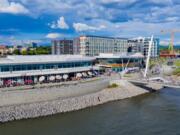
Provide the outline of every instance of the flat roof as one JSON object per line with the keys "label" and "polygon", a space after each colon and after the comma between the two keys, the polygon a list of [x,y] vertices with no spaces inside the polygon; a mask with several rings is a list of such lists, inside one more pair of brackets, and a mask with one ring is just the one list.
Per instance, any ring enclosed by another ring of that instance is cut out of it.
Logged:
{"label": "flat roof", "polygon": [[117,39],[128,40],[128,38],[118,37],[114,37],[102,36],[88,35],[82,35],[79,37],[90,37],[103,38],[113,39]]}
{"label": "flat roof", "polygon": [[140,53],[130,54],[124,53],[120,54],[106,53],[100,53],[99,56],[95,57],[100,59],[101,58],[144,58],[144,56]]}
{"label": "flat roof", "polygon": [[34,56],[30,55],[23,56],[21,55],[14,55],[12,56],[8,56],[5,58],[1,58],[0,61],[0,65],[18,64],[30,64],[47,63],[56,63],[69,62],[86,61],[92,61],[96,59],[93,57],[88,57],[80,55],[32,55]]}

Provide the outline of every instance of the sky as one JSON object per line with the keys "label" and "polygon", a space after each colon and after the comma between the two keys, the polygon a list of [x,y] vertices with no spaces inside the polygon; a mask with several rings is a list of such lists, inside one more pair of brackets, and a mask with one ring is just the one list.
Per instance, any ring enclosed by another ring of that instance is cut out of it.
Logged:
{"label": "sky", "polygon": [[[168,30],[175,29],[180,30],[180,0],[0,0],[0,44],[8,44],[15,43],[32,40],[39,42],[43,42],[48,41],[55,38],[71,38],[86,34],[89,35],[95,35],[115,37],[122,37],[131,38],[145,36],[151,36],[152,34],[156,37],[160,38],[162,44],[168,44],[170,37],[170,33],[161,33],[161,30]],[[175,44],[180,44],[180,32],[175,34]]]}

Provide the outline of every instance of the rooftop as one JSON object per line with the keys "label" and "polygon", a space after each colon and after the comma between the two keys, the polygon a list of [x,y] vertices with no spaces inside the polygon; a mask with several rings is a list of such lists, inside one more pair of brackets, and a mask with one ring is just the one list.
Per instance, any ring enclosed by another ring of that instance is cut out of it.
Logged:
{"label": "rooftop", "polygon": [[91,37],[102,38],[115,39],[119,39],[128,40],[128,38],[115,37],[102,36],[89,35],[82,35],[79,37]]}
{"label": "rooftop", "polygon": [[2,45],[0,45],[0,49],[6,49],[6,46]]}
{"label": "rooftop", "polygon": [[95,58],[144,58],[144,56],[140,53],[131,54],[123,53],[119,54],[107,53],[100,53],[100,55]]}
{"label": "rooftop", "polygon": [[42,63],[57,63],[66,62],[83,61],[91,61],[96,59],[92,57],[87,57],[80,55],[33,55],[35,56],[28,55],[24,56],[20,55],[16,55],[14,56],[8,56],[5,58],[1,58],[0,60],[0,64],[25,64]]}

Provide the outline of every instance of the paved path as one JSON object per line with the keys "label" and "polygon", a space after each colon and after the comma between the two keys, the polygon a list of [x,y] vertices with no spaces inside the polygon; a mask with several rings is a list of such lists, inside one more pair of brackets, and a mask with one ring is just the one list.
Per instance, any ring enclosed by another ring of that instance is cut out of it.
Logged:
{"label": "paved path", "polygon": [[0,94],[0,107],[2,106],[6,106],[16,104],[21,104],[37,102],[52,100],[54,100],[60,98],[66,98],[83,95],[96,92],[101,90],[105,88],[109,85],[109,79],[104,79],[100,78],[102,79],[91,80],[85,82],[79,83],[73,83],[66,85],[61,85],[50,87],[46,87],[33,89],[23,90],[19,90],[1,91]]}

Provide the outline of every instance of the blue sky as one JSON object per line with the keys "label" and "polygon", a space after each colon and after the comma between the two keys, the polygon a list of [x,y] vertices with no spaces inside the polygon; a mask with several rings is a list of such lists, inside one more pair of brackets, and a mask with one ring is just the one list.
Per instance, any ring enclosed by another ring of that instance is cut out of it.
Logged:
{"label": "blue sky", "polygon": [[[180,29],[180,0],[0,0],[0,43],[4,43],[19,42],[22,40],[36,40],[39,42],[44,41],[48,41],[53,38],[70,38],[75,37],[79,35],[86,34],[107,36],[124,37],[130,37],[149,36],[152,34],[160,38],[162,43],[167,43],[169,40],[169,34],[163,34],[159,31],[163,30],[176,29]],[[175,40],[176,44],[180,44],[180,33],[177,33]]]}

